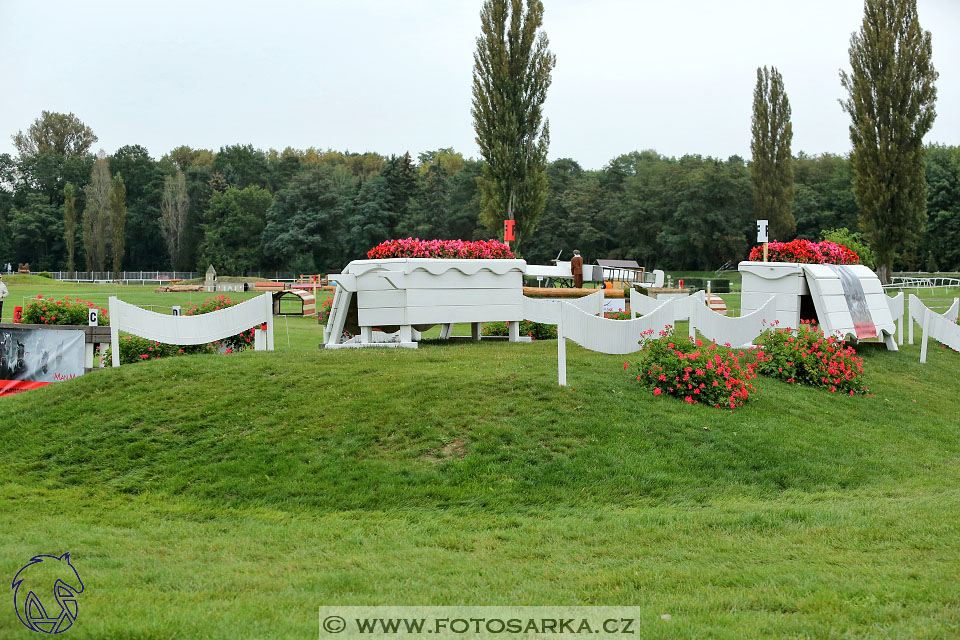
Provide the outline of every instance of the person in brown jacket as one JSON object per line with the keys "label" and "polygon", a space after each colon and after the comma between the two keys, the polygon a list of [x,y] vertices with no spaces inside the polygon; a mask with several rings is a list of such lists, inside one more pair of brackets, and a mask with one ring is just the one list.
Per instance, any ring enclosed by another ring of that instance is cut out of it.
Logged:
{"label": "person in brown jacket", "polygon": [[578,250],[574,250],[574,255],[571,261],[571,270],[574,280],[574,286],[577,288],[582,288],[583,284],[583,259]]}

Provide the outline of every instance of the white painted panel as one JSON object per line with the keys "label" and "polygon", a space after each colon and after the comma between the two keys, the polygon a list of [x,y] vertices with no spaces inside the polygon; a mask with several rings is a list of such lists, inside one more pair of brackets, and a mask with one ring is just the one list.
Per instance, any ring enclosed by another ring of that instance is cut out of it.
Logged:
{"label": "white painted panel", "polygon": [[750,346],[755,339],[765,331],[775,325],[774,299],[771,297],[761,308],[750,314],[739,317],[729,317],[717,313],[705,306],[694,310],[691,322],[699,332],[709,339],[721,345],[728,344],[734,347],[743,347]]}
{"label": "white painted panel", "polygon": [[377,307],[379,308],[358,309],[358,323],[362,326],[388,326],[410,324],[407,318],[406,308],[402,307]]}
{"label": "white painted panel", "polygon": [[407,308],[407,319],[409,324],[429,324],[479,322],[508,321],[516,321],[523,320],[523,305],[483,305],[479,306],[420,307]]}
{"label": "white painted panel", "polygon": [[473,306],[483,304],[514,304],[518,305],[523,303],[523,297],[522,288],[512,288],[480,289],[473,288],[460,290],[412,289],[406,289],[407,305],[411,307],[442,305],[469,305]]}
{"label": "white painted panel", "polygon": [[577,299],[546,299],[523,297],[524,313],[524,319],[547,324],[555,324],[559,322],[560,305],[564,303],[573,305],[591,315],[596,315],[602,312],[605,299],[601,290]]}
{"label": "white painted panel", "polygon": [[444,289],[479,289],[502,288],[523,288],[523,275],[519,272],[513,272],[502,275],[482,271],[472,275],[468,275],[455,271],[446,272],[439,277],[423,271],[416,271],[407,275],[405,281],[406,289],[427,288]]}
{"label": "white painted panel", "polygon": [[[557,332],[590,350],[611,354],[624,354],[636,352],[642,348],[640,341],[646,338],[657,338],[659,332],[672,323],[672,307],[678,301],[670,301],[648,315],[630,320],[614,320],[588,314],[570,304],[565,303],[561,304],[561,328]],[[563,339],[558,341],[558,352],[564,350]],[[644,333],[651,330],[654,334],[645,336]],[[561,380],[566,375],[562,373]],[[566,359],[560,358],[561,363]]]}
{"label": "white painted panel", "polygon": [[365,309],[383,307],[400,307],[405,306],[407,298],[406,291],[393,289],[387,290],[379,290],[373,291],[363,288],[357,294],[358,309]]}

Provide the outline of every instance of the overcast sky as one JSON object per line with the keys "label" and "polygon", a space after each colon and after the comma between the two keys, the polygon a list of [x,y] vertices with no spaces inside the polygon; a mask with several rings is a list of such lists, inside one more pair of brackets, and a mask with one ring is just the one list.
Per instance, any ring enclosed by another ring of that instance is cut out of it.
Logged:
{"label": "overcast sky", "polygon": [[[157,158],[178,145],[216,149],[225,144],[250,143],[259,148],[310,147],[399,155],[452,146],[466,156],[478,156],[470,112],[472,59],[482,0],[317,0],[296,2],[106,1],[0,0],[0,152],[14,152],[10,136],[29,126],[42,110],[73,112],[99,135],[97,146],[111,153],[124,144],[142,144]],[[545,30],[558,60],[544,110],[551,125],[550,158],[571,157],[587,168],[599,168],[621,153],[652,148],[666,155],[749,156],[750,113],[757,66],[770,64],[780,69],[793,110],[793,151],[845,153],[849,150],[848,119],[840,107],[839,69],[847,69],[849,39],[862,19],[862,0],[545,0]],[[960,143],[960,0],[918,0],[921,25],[932,32],[935,68],[939,71],[937,118],[927,142]]]}

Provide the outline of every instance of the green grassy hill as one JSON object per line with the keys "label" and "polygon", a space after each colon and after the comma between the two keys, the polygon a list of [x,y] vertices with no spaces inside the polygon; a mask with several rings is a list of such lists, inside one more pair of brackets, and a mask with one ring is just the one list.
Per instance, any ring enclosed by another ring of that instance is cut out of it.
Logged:
{"label": "green grassy hill", "polygon": [[[625,604],[641,610],[639,637],[943,637],[960,633],[960,522],[959,355],[936,347],[922,366],[915,346],[894,355],[872,345],[863,346],[872,396],[851,398],[761,379],[757,401],[734,413],[654,397],[636,386],[635,364],[569,347],[569,388],[557,387],[555,342],[424,345],[420,350],[315,351],[316,327],[305,320],[294,327],[303,348],[223,357],[201,356],[126,366],[0,401],[0,559],[10,577],[32,554],[70,552],[87,587],[72,638],[156,638],[313,637],[317,631],[316,607],[321,604]],[[0,617],[0,637],[24,632],[10,610]]]}

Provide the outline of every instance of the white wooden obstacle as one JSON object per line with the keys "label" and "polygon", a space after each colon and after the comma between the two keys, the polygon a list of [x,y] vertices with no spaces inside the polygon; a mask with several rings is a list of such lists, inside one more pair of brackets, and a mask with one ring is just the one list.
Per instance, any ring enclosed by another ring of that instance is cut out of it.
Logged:
{"label": "white wooden obstacle", "polygon": [[799,328],[801,306],[806,295],[814,307],[819,325],[825,334],[843,337],[850,335],[859,340],[877,338],[884,342],[889,350],[898,350],[894,336],[896,329],[887,299],[876,273],[862,265],[830,265],[748,261],[740,263],[739,267],[742,277],[741,314],[746,315],[760,308],[771,294],[775,296],[776,319],[780,328]]}
{"label": "white wooden obstacle", "polygon": [[[441,335],[448,337],[453,323],[472,323],[472,338],[479,340],[481,322],[509,322],[509,340],[519,341],[519,323],[523,318],[524,307],[522,289],[526,263],[522,260],[494,259],[476,259],[395,258],[378,260],[359,260],[349,263],[342,273],[328,277],[338,284],[324,336],[326,348],[353,346],[397,346],[415,348],[414,332],[438,324],[446,325]],[[342,340],[347,317],[355,308],[361,340],[347,344]],[[387,332],[399,330],[399,342],[386,344],[375,342],[372,335],[375,326]]]}
{"label": "white wooden obstacle", "polygon": [[771,319],[775,317],[776,297],[771,295],[766,302],[758,309],[746,315],[738,317],[730,317],[716,312],[704,305],[700,306],[694,306],[690,319],[690,335],[693,336],[695,330],[700,332],[704,337],[718,344],[730,346],[736,348],[747,348],[753,346],[753,341],[765,331],[774,327]]}
{"label": "white wooden obstacle", "polygon": [[902,291],[895,296],[887,297],[887,301],[890,311],[892,320],[897,323],[897,334],[899,345],[904,345],[904,325],[903,321],[905,312],[904,309],[904,295]]}
{"label": "white wooden obstacle", "polygon": [[[112,295],[109,300],[112,366],[120,366],[119,332],[123,331],[146,339],[168,344],[183,345],[205,344],[221,340],[256,327],[255,350],[274,350],[273,331],[272,296],[268,293],[222,310],[191,316],[174,316],[153,312],[122,301]],[[264,333],[258,328],[263,325],[267,325]]]}
{"label": "white wooden obstacle", "polygon": [[698,291],[688,296],[664,298],[651,298],[631,288],[630,295],[631,317],[643,316],[663,306],[664,302],[668,300],[676,303],[668,307],[673,315],[668,323],[674,325],[678,322],[689,320],[693,310],[706,305],[704,291]]}
{"label": "white wooden obstacle", "polygon": [[560,385],[566,385],[566,338],[590,350],[610,354],[627,354],[642,350],[645,340],[659,338],[659,332],[672,324],[673,313],[672,306],[678,303],[675,299],[662,302],[660,307],[642,317],[629,320],[615,320],[593,315],[567,302],[563,302],[559,305],[560,311],[557,333],[558,355],[558,380]]}
{"label": "white wooden obstacle", "polygon": [[591,315],[598,315],[603,313],[604,303],[604,294],[602,289],[581,298],[571,299],[548,299],[532,298],[527,296],[523,296],[523,319],[534,322],[557,325],[559,321],[561,305],[565,303],[572,305]]}
{"label": "white wooden obstacle", "polygon": [[913,344],[913,322],[920,322],[922,329],[922,336],[920,362],[926,364],[928,341],[930,337],[955,350],[960,351],[960,327],[956,323],[958,309],[960,309],[960,299],[955,299],[954,303],[946,313],[942,314],[936,313],[925,306],[921,300],[911,293],[909,297],[910,331],[910,343]]}

